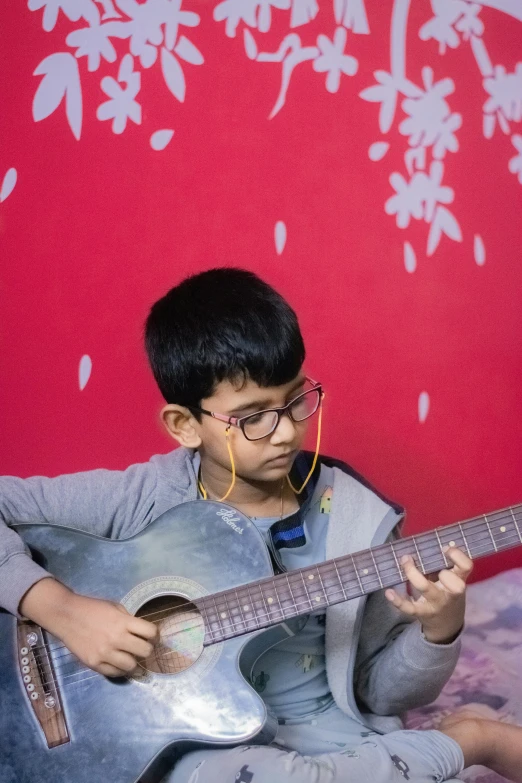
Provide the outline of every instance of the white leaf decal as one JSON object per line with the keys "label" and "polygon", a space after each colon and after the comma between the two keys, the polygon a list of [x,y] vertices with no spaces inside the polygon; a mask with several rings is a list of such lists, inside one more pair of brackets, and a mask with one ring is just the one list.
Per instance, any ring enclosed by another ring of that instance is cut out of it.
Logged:
{"label": "white leaf decal", "polygon": [[6,173],[4,177],[0,191],[0,203],[6,200],[13,190],[15,186],[17,179],[17,172],[15,168],[10,168]]}
{"label": "white leaf decal", "polygon": [[449,210],[442,206],[438,206],[437,211],[439,217],[441,229],[447,236],[456,241],[462,241],[462,234],[458,223],[455,218]]}
{"label": "white leaf decal", "polygon": [[176,45],[174,50],[179,57],[189,63],[196,65],[200,65],[204,63],[204,57],[194,44],[191,43],[183,34]]}
{"label": "white leaf decal", "polygon": [[92,361],[89,355],[82,355],[79,365],[79,387],[81,391],[85,388],[90,377],[92,369]]}
{"label": "white leaf decal", "polygon": [[382,142],[376,142],[370,145],[368,152],[369,159],[373,161],[378,161],[382,159],[386,154],[390,146],[391,145],[387,142],[380,141]]}
{"label": "white leaf decal", "polygon": [[181,66],[176,58],[173,54],[163,47],[161,51],[161,60],[162,70],[166,85],[171,92],[180,102],[184,102],[186,86],[184,75]]}
{"label": "white leaf decal", "polygon": [[426,254],[429,258],[435,251],[439,243],[441,236],[442,231],[438,220],[437,213],[436,213],[431,225],[428,237]]}
{"label": "white leaf decal", "polygon": [[404,242],[404,262],[405,268],[407,272],[412,273],[415,271],[417,265],[416,256],[414,250],[409,242]]}
{"label": "white leaf decal", "polygon": [[278,255],[281,255],[284,249],[286,243],[287,233],[286,226],[283,221],[278,221],[275,225],[274,234],[276,250]]}
{"label": "white leaf decal", "polygon": [[418,404],[418,418],[421,423],[425,422],[429,412],[430,403],[430,399],[429,395],[425,390],[419,395]]}
{"label": "white leaf decal", "polygon": [[80,140],[82,121],[82,97],[79,71],[77,61],[70,53],[59,52],[46,57],[37,67],[33,75],[40,75],[44,76],[34,96],[32,109],[34,122],[37,122],[51,115],[57,108],[65,95],[65,103],[66,115],[71,129],[76,139]]}
{"label": "white leaf decal", "polygon": [[155,132],[151,135],[150,140],[150,144],[153,150],[159,151],[164,150],[171,140],[174,134],[174,130],[170,129],[163,129]]}
{"label": "white leaf decal", "polygon": [[250,60],[255,60],[258,53],[257,45],[255,40],[253,36],[246,27],[244,30],[244,41],[245,51]]}
{"label": "white leaf decal", "polygon": [[483,114],[483,131],[485,138],[489,139],[493,137],[496,123],[494,114]]}
{"label": "white leaf decal", "polygon": [[480,266],[484,265],[486,260],[486,253],[484,244],[482,239],[480,235],[476,234],[474,237],[474,256],[476,264]]}

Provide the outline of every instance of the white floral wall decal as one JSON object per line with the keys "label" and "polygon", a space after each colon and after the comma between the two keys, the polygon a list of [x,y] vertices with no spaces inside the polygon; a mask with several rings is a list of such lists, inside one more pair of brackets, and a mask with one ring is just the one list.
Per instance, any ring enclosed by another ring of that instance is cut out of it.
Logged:
{"label": "white floral wall decal", "polygon": [[[398,125],[399,134],[408,137],[408,148],[404,154],[406,175],[394,171],[390,176],[390,183],[395,192],[384,204],[385,213],[396,216],[396,227],[406,230],[412,218],[430,223],[425,253],[429,256],[435,252],[443,235],[454,241],[462,241],[462,232],[458,221],[447,205],[453,203],[455,195],[453,189],[441,183],[444,172],[443,161],[447,153],[457,153],[459,148],[458,132],[462,125],[462,115],[452,111],[449,100],[455,89],[454,81],[448,77],[436,80],[433,68],[426,66],[421,71],[422,85],[417,84],[406,77],[406,34],[410,0],[394,0],[391,24],[390,72],[379,70],[374,73],[376,83],[359,93],[362,99],[380,104],[378,120],[381,133],[386,134],[393,126],[399,105],[406,116]],[[484,136],[492,138],[497,123],[505,134],[510,132],[509,121],[518,122],[522,119],[522,63],[518,63],[513,73],[508,73],[502,65],[492,66],[482,35],[486,29],[479,15],[482,5],[489,5],[522,20],[522,6],[514,0],[486,0],[480,3],[473,3],[466,0],[430,0],[433,16],[421,26],[418,33],[421,41],[437,41],[439,54],[444,55],[448,48],[455,49],[464,41],[469,44],[483,80],[484,89],[489,96],[483,107]],[[406,270],[411,271],[413,249],[410,244],[405,259]],[[480,247],[475,241],[475,257],[478,265],[485,256]],[[514,157],[509,163],[509,170],[518,173],[519,164]]]}
{"label": "white floral wall decal", "polygon": [[57,52],[45,58],[36,68],[35,75],[44,75],[33,100],[33,117],[35,121],[44,119],[54,112],[65,98],[66,118],[75,137],[80,140],[82,123],[82,91],[79,62],[85,58],[87,71],[91,73],[118,60],[116,41],[128,41],[128,52],[122,55],[116,79],[108,75],[102,77],[100,84],[102,90],[108,98],[97,107],[96,116],[101,121],[112,119],[112,129],[115,134],[123,133],[129,120],[140,125],[142,117],[141,104],[137,99],[140,88],[140,68],[149,69],[159,62],[166,87],[180,102],[184,101],[186,90],[184,64],[201,65],[205,59],[199,50],[182,32],[183,28],[197,27],[200,22],[200,15],[181,8],[183,0],[75,0],[28,0],[28,8],[32,11],[43,10],[42,25],[45,31],[53,30],[61,13],[70,21],[80,25],[66,35],[65,43],[73,52]]}

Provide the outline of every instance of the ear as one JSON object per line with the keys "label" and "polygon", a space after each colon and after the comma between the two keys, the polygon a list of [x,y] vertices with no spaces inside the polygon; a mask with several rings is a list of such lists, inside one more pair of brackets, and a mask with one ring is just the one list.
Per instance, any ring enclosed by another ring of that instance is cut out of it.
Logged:
{"label": "ear", "polygon": [[201,445],[202,441],[198,431],[198,423],[192,413],[188,408],[174,404],[168,404],[161,410],[161,417],[164,425],[170,436],[183,446],[196,449]]}

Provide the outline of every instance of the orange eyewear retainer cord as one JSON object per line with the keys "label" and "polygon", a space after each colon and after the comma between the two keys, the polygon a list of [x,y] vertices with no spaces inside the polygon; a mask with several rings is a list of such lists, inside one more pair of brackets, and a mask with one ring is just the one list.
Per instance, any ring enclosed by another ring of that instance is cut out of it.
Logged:
{"label": "orange eyewear retainer cord", "polygon": [[292,490],[296,495],[300,495],[303,491],[314,471],[316,466],[318,457],[321,438],[322,420],[322,402],[325,396],[323,391],[319,410],[318,429],[317,435],[316,448],[313,462],[310,470],[304,482],[299,490],[294,487],[288,474],[286,477],[287,481]]}
{"label": "orange eyewear retainer cord", "polygon": [[[230,443],[230,438],[229,434],[231,425],[229,425],[226,430],[225,433],[227,441],[227,446],[230,459],[231,463],[232,473],[232,481],[225,495],[220,499],[216,502],[222,502],[227,499],[231,492],[235,484],[236,476],[235,465],[232,451]],[[200,479],[198,479],[198,485],[204,500],[208,500],[208,495]]]}

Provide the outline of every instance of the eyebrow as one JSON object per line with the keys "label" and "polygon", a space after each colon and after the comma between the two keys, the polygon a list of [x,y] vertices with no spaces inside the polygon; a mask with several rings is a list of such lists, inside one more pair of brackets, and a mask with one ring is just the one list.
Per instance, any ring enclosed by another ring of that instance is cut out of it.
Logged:
{"label": "eyebrow", "polygon": [[[265,410],[270,408],[265,400],[258,400],[249,402],[237,407],[234,407],[233,411],[228,414],[230,416],[235,416],[238,414],[246,411],[253,408],[259,408],[259,410]],[[288,395],[292,394],[298,389],[305,384],[307,378],[303,377],[289,390]]]}

